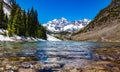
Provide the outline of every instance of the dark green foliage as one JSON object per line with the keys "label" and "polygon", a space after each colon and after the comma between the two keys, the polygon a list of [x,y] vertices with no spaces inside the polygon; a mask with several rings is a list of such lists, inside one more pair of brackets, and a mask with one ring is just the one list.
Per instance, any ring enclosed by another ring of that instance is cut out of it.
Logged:
{"label": "dark green foliage", "polygon": [[15,29],[15,34],[20,35],[22,35],[21,31],[23,26],[22,20],[21,17],[21,9],[19,8],[17,8],[15,15],[13,19],[13,21],[12,25],[14,25]]}
{"label": "dark green foliage", "polygon": [[3,6],[1,1],[0,4],[0,28],[7,29],[9,34],[7,35],[11,36],[15,35],[24,36],[38,38],[47,39],[46,33],[46,29],[42,26],[40,24],[38,20],[38,15],[36,9],[35,11],[33,7],[30,11],[29,9],[28,12],[25,12],[25,10],[23,10],[18,6],[20,5],[17,5],[15,1],[12,3],[11,14],[9,17],[9,20],[7,16],[8,15],[5,15],[3,11]]}
{"label": "dark green foliage", "polygon": [[6,15],[4,15],[4,20],[3,25],[3,29],[7,29],[8,20],[8,16]]}
{"label": "dark green foliage", "polygon": [[37,11],[33,10],[35,9],[33,8],[29,11],[28,9],[28,12],[26,16],[26,20],[25,31],[26,31],[25,35],[32,37],[35,37],[44,39],[48,38],[46,36],[46,31],[44,27],[39,24],[38,18]]}
{"label": "dark green foliage", "polygon": [[19,5],[17,5],[15,1],[13,1],[12,6],[10,18],[12,21],[16,12],[17,8],[20,8]]}
{"label": "dark green foliage", "polygon": [[25,10],[24,10],[21,17],[22,24],[21,27],[22,25],[21,29],[21,33],[23,36],[27,36],[26,33],[27,29],[28,29],[26,24],[26,20],[27,18]]}
{"label": "dark green foliage", "polygon": [[3,28],[4,20],[4,15],[3,8],[3,4],[4,3],[0,2],[0,28]]}

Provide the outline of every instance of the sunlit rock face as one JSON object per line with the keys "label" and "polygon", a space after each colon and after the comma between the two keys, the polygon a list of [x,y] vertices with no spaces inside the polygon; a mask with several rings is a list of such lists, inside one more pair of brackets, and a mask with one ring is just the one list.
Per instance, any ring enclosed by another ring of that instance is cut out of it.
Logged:
{"label": "sunlit rock face", "polygon": [[4,0],[4,2],[10,6],[11,6],[13,0]]}
{"label": "sunlit rock face", "polygon": [[3,0],[3,7],[4,13],[8,15],[9,16],[10,15],[11,7],[13,0]]}

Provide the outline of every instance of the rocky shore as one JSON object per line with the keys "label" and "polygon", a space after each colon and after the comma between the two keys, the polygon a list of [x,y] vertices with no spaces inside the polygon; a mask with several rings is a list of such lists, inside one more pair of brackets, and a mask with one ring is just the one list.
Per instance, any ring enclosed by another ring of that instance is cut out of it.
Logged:
{"label": "rocky shore", "polygon": [[62,67],[64,68],[60,71],[58,72],[120,72],[120,48],[100,48],[102,49],[97,49],[94,51],[94,55],[93,62],[89,63],[88,65],[88,62],[84,68],[76,68],[73,66],[71,67],[70,65],[66,67]]}
{"label": "rocky shore", "polygon": [[[56,64],[52,64],[52,66],[48,65],[44,65],[42,62],[38,61],[37,62],[37,58],[31,57],[14,57],[4,58],[0,58],[0,71],[3,72],[120,72],[120,48],[102,48],[94,50],[94,56],[92,60],[82,59],[78,59],[77,61],[77,59],[65,64],[66,65],[62,66]],[[50,59],[50,61],[53,61],[58,59],[53,58],[55,59]]]}

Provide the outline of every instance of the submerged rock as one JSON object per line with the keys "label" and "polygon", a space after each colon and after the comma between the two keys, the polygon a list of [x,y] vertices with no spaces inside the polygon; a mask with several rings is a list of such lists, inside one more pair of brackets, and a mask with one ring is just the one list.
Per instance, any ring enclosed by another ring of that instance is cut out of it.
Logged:
{"label": "submerged rock", "polygon": [[31,69],[27,69],[22,68],[18,69],[18,72],[38,72],[36,70],[29,68]]}
{"label": "submerged rock", "polygon": [[11,71],[16,72],[120,72],[120,48],[101,48],[94,50],[93,56],[95,56],[91,59],[67,59],[63,60],[58,57],[53,57],[49,58],[45,61],[44,62],[36,61],[38,60],[34,57],[7,57],[9,58],[1,57],[0,60],[0,71],[3,72],[13,72]]}

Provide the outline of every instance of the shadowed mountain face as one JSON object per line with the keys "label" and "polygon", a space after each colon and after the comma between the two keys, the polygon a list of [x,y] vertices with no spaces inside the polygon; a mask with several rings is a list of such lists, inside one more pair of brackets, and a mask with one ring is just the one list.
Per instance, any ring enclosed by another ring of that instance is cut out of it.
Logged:
{"label": "shadowed mountain face", "polygon": [[112,0],[111,4],[109,6],[102,10],[100,12],[95,18],[94,20],[89,23],[91,24],[88,24],[85,28],[80,30],[80,31],[76,33],[71,36],[71,39],[77,41],[113,41],[117,42],[120,41],[120,0]]}

